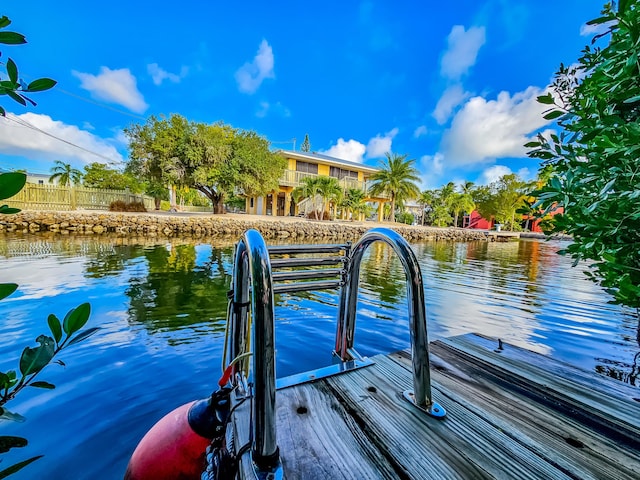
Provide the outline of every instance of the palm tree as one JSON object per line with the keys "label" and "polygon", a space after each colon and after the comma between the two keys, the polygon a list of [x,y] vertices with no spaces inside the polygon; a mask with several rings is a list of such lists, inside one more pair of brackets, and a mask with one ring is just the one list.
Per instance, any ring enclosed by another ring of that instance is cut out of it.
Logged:
{"label": "palm tree", "polygon": [[321,211],[323,216],[326,208],[327,203],[337,203],[342,199],[343,191],[337,178],[324,176],[319,177],[317,177],[318,193],[322,199],[322,207]]}
{"label": "palm tree", "polygon": [[[313,202],[318,194],[319,196],[319,177],[304,177],[301,181],[301,185],[295,188],[292,192],[292,197],[296,203],[305,198],[310,198]],[[317,209],[314,204],[314,212],[316,220],[318,219]]]}
{"label": "palm tree", "polygon": [[454,213],[454,221],[453,226],[456,227],[458,226],[458,219],[460,212],[465,212],[470,214],[475,208],[475,204],[472,198],[470,193],[455,193],[452,198],[451,207]]}
{"label": "palm tree", "polygon": [[461,190],[463,194],[471,194],[475,186],[475,183],[471,181],[465,181],[461,186]]}
{"label": "palm tree", "polygon": [[345,209],[348,218],[350,212],[352,215],[352,221],[353,219],[353,215],[357,213],[361,213],[364,208],[366,195],[365,191],[355,188],[349,188],[340,204],[341,208]]}
{"label": "palm tree", "polygon": [[64,163],[60,160],[56,160],[54,165],[51,169],[52,174],[49,178],[49,182],[53,182],[54,180],[59,179],[59,184],[65,186],[71,186],[71,184],[78,184],[82,178],[82,172],[74,168],[69,164]]}
{"label": "palm tree", "polygon": [[422,192],[418,198],[418,203],[421,207],[421,225],[424,226],[424,221],[426,216],[425,211],[428,205],[432,210],[432,206],[434,202],[434,192],[431,190],[426,190]]}
{"label": "palm tree", "polygon": [[391,221],[395,223],[395,204],[397,199],[405,199],[414,198],[418,196],[420,192],[419,188],[415,183],[419,181],[418,172],[414,167],[415,159],[406,160],[408,155],[402,155],[386,152],[386,160],[382,161],[382,169],[372,176],[373,182],[371,188],[372,195],[385,194],[389,195],[391,202]]}

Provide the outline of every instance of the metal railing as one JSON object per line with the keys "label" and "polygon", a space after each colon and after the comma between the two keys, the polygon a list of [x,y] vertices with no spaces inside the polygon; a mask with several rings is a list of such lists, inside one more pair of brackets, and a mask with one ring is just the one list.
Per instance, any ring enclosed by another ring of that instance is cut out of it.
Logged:
{"label": "metal railing", "polygon": [[367,231],[353,247],[351,254],[344,287],[346,303],[345,308],[338,321],[335,352],[344,362],[360,357],[354,349],[354,337],[357,309],[357,300],[361,259],[368,247],[376,241],[384,242],[396,252],[407,276],[407,295],[410,326],[414,391],[404,392],[406,398],[417,406],[433,416],[440,417],[445,415],[444,409],[433,401],[431,389],[429,352],[423,282],[420,268],[416,257],[407,241],[395,231],[383,227]]}
{"label": "metal railing", "polygon": [[[260,233],[255,230],[247,230],[236,247],[228,322],[230,331],[229,360],[237,358],[252,350],[253,354],[253,430],[252,458],[257,478],[262,478],[267,471],[277,476],[282,474],[276,432],[275,318],[274,294],[292,292],[340,288],[335,354],[343,363],[336,368],[324,371],[323,377],[372,364],[363,360],[353,347],[357,308],[360,266],[363,254],[372,243],[382,240],[397,253],[407,276],[407,296],[411,335],[413,390],[403,392],[404,398],[433,417],[445,417],[446,411],[433,401],[430,382],[429,350],[422,275],[415,255],[404,238],[392,230],[380,228],[368,231],[352,248],[350,244],[334,245],[300,245],[267,247]],[[246,393],[248,363],[246,359],[234,364],[233,384]],[[341,252],[345,255],[325,257],[288,258],[270,259],[270,254],[286,257],[298,254],[333,254]],[[293,270],[273,273],[271,269],[336,265],[342,266],[315,270]],[[274,282],[305,280],[313,278],[323,280],[286,283],[274,286]],[[299,376],[304,381],[321,378],[315,371],[313,375]],[[253,345],[249,348],[251,333],[253,331]],[[338,277],[333,280],[325,280],[331,277]]]}

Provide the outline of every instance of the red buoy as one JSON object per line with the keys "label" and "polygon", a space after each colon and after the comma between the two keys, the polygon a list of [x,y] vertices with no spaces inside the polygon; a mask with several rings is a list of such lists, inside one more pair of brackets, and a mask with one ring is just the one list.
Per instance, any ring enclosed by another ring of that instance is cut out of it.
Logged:
{"label": "red buoy", "polygon": [[205,451],[211,442],[211,438],[205,438],[194,431],[189,420],[190,410],[201,401],[187,404],[175,409],[154,425],[139,443],[131,458],[125,474],[125,480],[199,480],[205,467]]}

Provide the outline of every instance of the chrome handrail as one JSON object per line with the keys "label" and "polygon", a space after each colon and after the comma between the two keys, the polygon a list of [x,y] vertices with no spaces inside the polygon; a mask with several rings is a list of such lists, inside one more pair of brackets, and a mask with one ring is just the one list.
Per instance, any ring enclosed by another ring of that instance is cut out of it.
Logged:
{"label": "chrome handrail", "polygon": [[[236,248],[233,275],[233,300],[230,323],[231,333],[230,355],[232,359],[246,352],[251,326],[249,322],[249,302],[251,302],[253,328],[253,431],[252,458],[254,466],[261,472],[272,471],[280,468],[279,453],[277,443],[275,413],[276,400],[274,322],[275,314],[272,278],[269,254],[264,240],[257,230],[247,230],[238,243]],[[235,382],[241,377],[247,360],[243,360],[236,365],[233,377]]]}
{"label": "chrome handrail", "polygon": [[335,353],[344,361],[349,361],[359,357],[353,348],[356,317],[360,266],[362,257],[367,248],[376,241],[382,241],[394,249],[404,268],[407,278],[407,296],[411,335],[411,342],[414,391],[404,392],[405,397],[415,405],[434,417],[443,417],[445,413],[444,409],[432,400],[428,339],[422,274],[416,257],[407,241],[395,231],[384,228],[377,228],[366,232],[352,248],[342,297],[346,299],[345,303],[341,302],[336,337]]}

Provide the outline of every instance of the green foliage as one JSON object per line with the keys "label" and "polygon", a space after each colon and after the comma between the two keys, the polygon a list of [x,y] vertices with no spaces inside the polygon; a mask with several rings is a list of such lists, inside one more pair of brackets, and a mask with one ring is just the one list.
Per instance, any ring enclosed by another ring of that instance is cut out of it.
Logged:
{"label": "green foliage", "polygon": [[553,83],[553,93],[540,97],[539,102],[551,106],[544,118],[557,118],[561,133],[547,137],[541,135],[527,145],[531,157],[543,160],[543,166],[552,165],[554,173],[547,183],[532,194],[538,199],[534,206],[541,216],[561,206],[565,212],[555,216],[549,232],[565,232],[573,236],[573,243],[563,252],[574,258],[574,265],[585,259],[594,261],[586,275],[613,295],[614,302],[640,309],[640,167],[639,157],[640,151],[640,69],[638,61],[640,54],[640,8],[636,2],[620,1],[617,12],[611,3],[605,5],[602,16],[588,23],[607,25],[609,30],[593,39],[606,36],[611,40],[604,48],[585,47],[576,66],[568,67],[561,65]]}
{"label": "green foliage", "polygon": [[121,172],[111,168],[108,165],[95,162],[84,167],[84,173],[82,177],[82,181],[85,186],[92,188],[119,190],[129,189],[133,193],[142,193],[144,189],[144,184],[140,181],[130,174]]}
{"label": "green foliage", "polygon": [[309,140],[309,135],[307,134],[306,133],[303,141],[300,147],[300,150],[303,152],[309,152],[311,148],[311,146]]}
{"label": "green foliage", "polygon": [[355,188],[349,188],[339,203],[339,206],[344,209],[344,213],[346,214],[346,218],[350,218],[351,213],[351,220],[355,220],[361,216],[369,216],[369,207],[365,200],[366,198],[366,193],[362,190]]}
{"label": "green foliage", "polygon": [[[55,86],[57,82],[48,78],[41,78],[33,81],[27,84],[19,77],[18,67],[10,57],[5,64],[6,71],[6,75],[0,75],[0,95],[6,95],[16,102],[24,106],[28,103],[35,106],[35,102],[25,95],[25,93],[33,93],[47,90]],[[18,45],[27,43],[25,37],[21,34],[14,32],[2,30],[12,24],[8,17],[2,16],[0,19],[0,43],[8,45]],[[4,107],[0,106],[0,115],[5,116],[6,114]]]}
{"label": "green foliage", "polygon": [[408,225],[412,225],[414,223],[415,219],[414,215],[412,213],[408,212],[404,211],[406,212],[400,212],[395,215],[396,222],[403,223]]}
{"label": "green foliage", "polygon": [[264,195],[277,188],[279,180],[286,166],[286,160],[269,150],[269,142],[254,132],[239,130],[223,123],[207,124],[191,122],[176,114],[166,118],[150,117],[144,125],[135,124],[124,130],[129,139],[130,159],[126,170],[154,184],[184,186],[199,190],[213,203],[214,213],[223,213],[224,198],[234,192],[254,196]]}
{"label": "green foliage", "polygon": [[[292,197],[297,204],[303,199],[307,198],[315,203],[316,197],[320,195],[320,188],[318,178],[320,177],[312,176],[302,178],[301,185],[295,188],[292,192]],[[315,219],[318,220],[318,208],[314,205],[314,209]]]}
{"label": "green foliage", "polygon": [[[0,175],[0,201],[12,197],[22,190],[26,182],[26,175],[23,173],[4,173]],[[0,205],[0,214],[10,214],[17,213],[21,210],[12,208],[5,204],[2,205]],[[4,298],[1,295],[0,298]]]}
{"label": "green foliage", "polygon": [[[15,369],[0,373],[0,420],[17,421],[21,422],[25,419],[18,414],[5,410],[4,405],[11,400],[23,389],[27,387],[46,389],[55,389],[54,385],[45,381],[34,381],[37,376],[62,350],[87,338],[95,333],[99,328],[90,328],[84,331],[80,331],[86,324],[90,315],[90,306],[87,302],[69,311],[62,322],[54,315],[50,314],[47,320],[51,336],[43,334],[36,338],[37,347],[24,347],[18,365],[19,376]],[[26,182],[26,175],[22,173],[6,173],[0,175],[0,200],[11,197],[20,191]],[[27,445],[27,440],[20,437],[0,436],[0,453],[5,453],[12,448],[19,448]],[[0,471],[0,480],[20,470],[42,456],[36,456],[12,465]],[[0,284],[0,301],[18,290],[18,285],[14,283]],[[0,213],[8,214],[20,211],[4,205],[0,208]],[[57,359],[57,363],[64,365],[61,361]]]}
{"label": "green foliage", "polygon": [[49,182],[53,182],[57,179],[59,184],[63,186],[70,186],[73,184],[79,184],[83,176],[82,172],[74,168],[70,165],[59,160],[56,160],[51,170],[52,175],[49,178]]}
{"label": "green foliage", "polygon": [[[396,202],[415,198],[419,195],[420,191],[416,183],[420,180],[418,175],[418,171],[414,168],[415,159],[407,159],[407,155],[400,155],[388,152],[385,160],[381,162],[381,169],[372,178],[371,194],[374,195],[384,194],[389,196],[391,200],[391,212],[395,212],[395,206]],[[394,215],[391,215],[391,220],[395,221]]]}
{"label": "green foliage", "polygon": [[517,212],[524,204],[527,197],[526,192],[530,190],[530,186],[519,178],[516,174],[508,174],[503,176],[498,180],[486,186],[482,186],[474,189],[472,196],[476,209],[480,215],[486,219],[494,218],[497,224],[501,224],[512,231],[520,229],[521,216]]}

